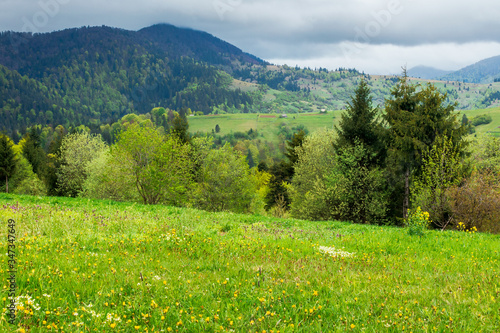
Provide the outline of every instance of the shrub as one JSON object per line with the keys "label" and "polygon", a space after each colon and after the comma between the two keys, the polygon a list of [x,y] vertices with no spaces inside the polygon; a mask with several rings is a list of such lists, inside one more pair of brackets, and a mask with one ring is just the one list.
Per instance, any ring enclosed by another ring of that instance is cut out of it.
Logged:
{"label": "shrub", "polygon": [[235,151],[228,143],[219,149],[209,149],[201,147],[196,152],[195,160],[197,165],[197,169],[195,179],[197,183],[194,190],[191,194],[194,205],[198,208],[210,211],[231,211],[240,213],[249,212],[256,190],[255,180],[250,173],[249,167],[244,156]]}
{"label": "shrub", "polygon": [[431,222],[429,219],[429,213],[421,210],[418,206],[415,210],[409,210],[408,218],[405,222],[405,226],[407,227],[408,233],[410,235],[420,236],[424,236],[426,231],[429,227]]}
{"label": "shrub", "polygon": [[421,207],[430,214],[434,226],[444,229],[451,220],[448,196],[446,195],[447,189],[459,184],[462,178],[463,172],[463,164],[460,155],[460,149],[453,146],[452,140],[445,137],[437,137],[433,146],[428,152],[424,152],[423,156],[422,171],[419,177],[416,178],[412,187],[413,201],[413,205]]}
{"label": "shrub", "polygon": [[478,115],[471,120],[471,122],[473,126],[477,126],[485,124],[488,124],[492,122],[492,117],[489,115]]}
{"label": "shrub", "polygon": [[485,232],[500,233],[500,197],[499,174],[485,173],[476,172],[461,186],[457,186],[449,190],[450,203],[453,216],[453,220],[457,226],[462,223],[464,229],[472,230],[475,226],[479,232]]}
{"label": "shrub", "polygon": [[65,195],[75,197],[82,191],[84,183],[87,177],[86,166],[102,152],[108,150],[107,146],[102,140],[101,136],[91,135],[85,132],[66,135],[63,140],[60,148],[61,154],[60,160],[61,166],[57,173],[57,182],[59,191]]}
{"label": "shrub", "polygon": [[140,202],[141,198],[135,184],[133,176],[125,174],[120,166],[121,162],[114,158],[109,151],[104,151],[87,165],[86,170],[88,176],[83,186],[83,190],[78,196],[97,199],[109,199],[119,201],[131,201]]}

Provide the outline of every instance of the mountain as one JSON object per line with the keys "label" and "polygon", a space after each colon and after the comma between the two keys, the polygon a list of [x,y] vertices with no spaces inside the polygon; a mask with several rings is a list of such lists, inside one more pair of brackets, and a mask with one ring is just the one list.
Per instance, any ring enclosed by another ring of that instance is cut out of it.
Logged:
{"label": "mountain", "polygon": [[492,83],[496,79],[500,79],[500,56],[496,56],[494,57],[488,58],[449,74],[440,77],[441,80],[454,81],[466,82],[473,83]]}
{"label": "mountain", "polygon": [[319,110],[343,104],[338,94],[324,93],[325,85],[361,75],[354,69],[340,68],[336,71],[303,69],[284,66],[271,66],[266,62],[208,33],[166,24],[159,24],[136,31],[105,27],[85,27],[40,34],[8,32],[0,33],[0,89],[0,131],[7,131],[13,138],[22,135],[27,127],[38,124],[54,126],[61,125],[69,129],[84,125],[97,132],[101,126],[115,122],[126,114],[146,114],[156,107],[169,108],[173,110],[188,109],[205,114],[214,113],[263,112],[301,112]]}
{"label": "mountain", "polygon": [[138,31],[138,37],[152,42],[154,46],[163,51],[168,55],[178,56],[180,55],[189,57],[209,63],[213,65],[223,65],[232,69],[234,65],[233,62],[236,61],[240,64],[247,64],[264,65],[264,61],[254,56],[244,52],[238,48],[208,33],[187,28],[180,28],[167,24],[157,24]]}
{"label": "mountain", "polygon": [[448,71],[420,65],[412,68],[407,71],[408,76],[418,78],[431,80],[445,75],[450,73],[453,71]]}
{"label": "mountain", "polygon": [[206,113],[212,112],[214,106],[223,105],[241,110],[254,103],[251,94],[229,87],[234,79],[228,74],[246,66],[265,66],[265,62],[240,50],[236,47],[207,33],[168,25],[157,25],[138,31],[130,31],[107,27],[86,27],[41,34],[6,32],[0,33],[0,125],[0,129],[8,132],[19,131],[34,124],[61,124],[71,128],[81,124],[97,126],[115,121],[127,113],[147,113],[156,105],[178,110],[183,107]]}
{"label": "mountain", "polygon": [[[340,67],[336,70],[316,69],[272,65],[208,33],[164,24],[159,24],[136,31],[105,27],[85,27],[40,34],[8,32],[0,33],[0,130],[17,139],[24,134],[27,128],[36,125],[56,127],[61,124],[68,130],[84,125],[97,134],[107,125],[114,123],[127,114],[148,114],[155,108],[161,107],[179,111],[184,110],[204,114],[241,113],[298,113],[340,110],[346,106],[363,76],[368,80],[375,105],[383,105],[398,77],[365,75],[354,69]],[[486,107],[497,104],[498,85],[478,87],[466,84],[453,84],[437,83],[439,90],[449,95],[447,101],[458,104],[458,108],[465,109]]]}

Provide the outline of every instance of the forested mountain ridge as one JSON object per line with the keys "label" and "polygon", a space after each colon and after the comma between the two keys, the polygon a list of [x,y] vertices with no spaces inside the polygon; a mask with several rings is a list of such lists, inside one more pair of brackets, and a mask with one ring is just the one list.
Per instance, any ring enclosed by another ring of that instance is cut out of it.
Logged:
{"label": "forested mountain ridge", "polygon": [[495,56],[480,61],[476,63],[463,68],[457,71],[439,77],[439,79],[444,80],[456,81],[472,83],[487,83],[498,82],[500,79],[500,56]]}
{"label": "forested mountain ridge", "polygon": [[[65,126],[66,130],[83,125],[91,128],[93,132],[100,132],[100,127],[117,121],[126,114],[146,114],[157,106],[177,110],[188,108],[199,114],[252,112],[261,113],[296,113],[343,109],[364,75],[371,87],[375,104],[382,105],[397,80],[395,76],[368,76],[354,69],[340,68],[335,70],[302,68],[287,66],[273,66],[208,33],[161,24],[135,31],[106,27],[85,27],[40,34],[8,32],[0,33],[0,117],[0,131],[4,131],[17,141],[31,125]],[[448,93],[448,102],[455,103],[462,109],[482,108],[497,105],[500,83],[490,85],[456,84],[443,82],[436,85],[443,92]]]}
{"label": "forested mountain ridge", "polygon": [[[175,109],[186,107],[209,114],[214,106],[222,105],[243,110],[244,106],[253,104],[252,97],[247,93],[228,88],[233,79],[220,68],[245,64],[265,64],[260,60],[246,54],[237,48],[206,33],[164,25],[158,25],[136,32],[106,27],[70,29],[46,34],[27,34],[8,32],[0,33],[0,64],[4,66],[0,72],[0,92],[2,107],[0,114],[1,129],[12,134],[34,124],[61,124],[68,127],[82,125],[93,126],[114,121],[128,113],[144,113],[159,105]],[[39,96],[41,88],[44,96],[33,101],[32,96]]]}

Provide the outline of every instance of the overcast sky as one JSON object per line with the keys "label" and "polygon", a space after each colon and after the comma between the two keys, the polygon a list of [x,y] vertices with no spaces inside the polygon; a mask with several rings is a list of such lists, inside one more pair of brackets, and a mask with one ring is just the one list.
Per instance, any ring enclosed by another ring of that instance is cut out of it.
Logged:
{"label": "overcast sky", "polygon": [[273,63],[334,69],[340,67],[352,67],[370,74],[382,74],[399,73],[402,65],[411,68],[420,64],[447,70],[455,70],[489,57],[500,55],[500,3],[496,0],[300,0],[109,0],[0,0],[0,30],[47,32],[73,27],[103,25],[135,30],[158,23],[166,23],[206,31],[235,45],[245,51]]}

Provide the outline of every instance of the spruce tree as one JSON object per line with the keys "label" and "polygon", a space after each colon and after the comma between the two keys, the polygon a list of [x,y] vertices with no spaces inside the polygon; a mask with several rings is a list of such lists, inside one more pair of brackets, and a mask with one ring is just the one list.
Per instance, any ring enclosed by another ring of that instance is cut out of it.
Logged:
{"label": "spruce tree", "polygon": [[346,110],[342,115],[338,126],[335,127],[338,137],[334,143],[334,148],[337,150],[353,147],[360,144],[364,146],[367,151],[367,155],[363,159],[362,163],[367,166],[382,165],[385,157],[385,145],[383,141],[383,134],[384,130],[377,116],[378,108],[372,107],[372,99],[370,95],[370,88],[363,78],[355,91],[355,94],[348,103]]}
{"label": "spruce tree", "polygon": [[13,149],[13,143],[6,135],[0,134],[0,177],[5,180],[5,185],[6,193],[10,192],[9,191],[8,181],[11,176],[15,173],[17,166],[17,161],[15,153]]}
{"label": "spruce tree", "polygon": [[410,203],[410,179],[413,174],[419,176],[422,160],[422,155],[431,148],[438,136],[447,136],[452,140],[453,146],[459,147],[461,155],[463,154],[465,145],[463,138],[467,133],[468,127],[460,122],[455,111],[455,105],[445,103],[447,96],[442,94],[431,84],[421,89],[419,85],[412,85],[409,81],[405,68],[403,71],[403,75],[392,91],[392,98],[386,101],[385,110],[385,118],[389,126],[389,147],[402,168],[404,188],[403,201],[403,218],[407,219],[407,214]]}

